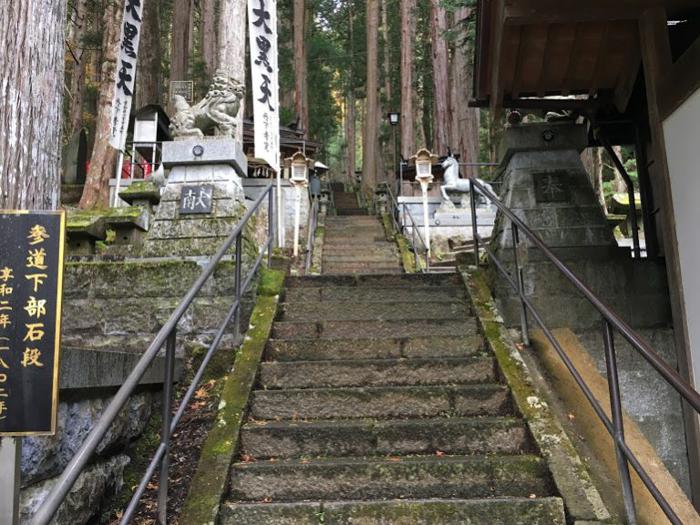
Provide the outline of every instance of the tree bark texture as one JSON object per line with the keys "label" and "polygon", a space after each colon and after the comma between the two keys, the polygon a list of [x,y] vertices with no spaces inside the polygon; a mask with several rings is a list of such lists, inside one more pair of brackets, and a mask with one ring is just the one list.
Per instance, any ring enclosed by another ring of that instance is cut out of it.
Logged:
{"label": "tree bark texture", "polygon": [[415,47],[416,29],[415,20],[416,0],[400,0],[401,20],[401,96],[400,145],[401,154],[406,160],[416,153],[415,133],[416,123],[414,117],[414,112],[418,102],[415,87]]}
{"label": "tree bark texture", "polygon": [[[247,4],[245,0],[221,0],[218,27],[218,52],[217,69],[221,69],[245,86],[246,59],[247,21]],[[236,126],[235,139],[242,144],[243,134],[243,117],[245,113],[245,98],[242,98],[239,112],[236,118]]]}
{"label": "tree bark texture", "polygon": [[435,110],[435,116],[433,132],[434,140],[434,153],[441,155],[447,154],[451,133],[451,120],[449,116],[450,101],[448,68],[449,56],[446,34],[448,28],[447,21],[447,13],[445,8],[441,6],[441,0],[431,0],[432,4],[431,15],[431,35],[433,55],[433,75]]}
{"label": "tree bark texture", "polygon": [[[473,91],[472,70],[472,62],[471,57],[474,49],[467,43],[466,36],[467,30],[466,21],[472,12],[471,8],[458,8],[454,14],[455,22],[453,32],[456,36],[456,43],[452,56],[450,82],[451,80],[450,113],[452,121],[450,145],[455,153],[459,153],[461,162],[468,163],[476,163],[479,159],[479,140],[480,114],[477,108],[469,108],[468,103]],[[478,167],[465,167],[462,171],[463,176],[480,176]]]}
{"label": "tree bark texture", "polygon": [[135,92],[135,110],[148,104],[157,104],[161,102],[162,83],[161,74],[160,22],[160,0],[145,0],[137,69]]}
{"label": "tree bark texture", "polygon": [[59,206],[62,105],[64,86],[64,32],[66,17],[66,0],[36,0],[34,1],[0,1],[0,43],[2,51],[0,55],[0,209],[55,209]]}
{"label": "tree bark texture", "polygon": [[356,167],[356,122],[355,99],[353,91],[351,89],[346,98],[346,131],[347,153],[347,177],[350,182],[354,182],[355,171]]}
{"label": "tree bark texture", "polygon": [[362,186],[365,194],[372,194],[377,185],[377,157],[379,153],[378,134],[378,123],[379,101],[378,92],[379,88],[378,75],[378,48],[379,12],[379,0],[367,0],[367,63],[366,106],[364,121],[363,162]]}
{"label": "tree bark texture", "polygon": [[297,116],[300,120],[300,126],[308,137],[309,126],[308,77],[307,46],[306,47],[307,26],[307,19],[306,4],[305,0],[294,0],[293,7],[294,60],[295,82],[295,109]]}
{"label": "tree bark texture", "polygon": [[216,69],[217,51],[216,5],[216,0],[202,0],[201,5],[202,12],[201,41],[202,59],[204,63],[206,73],[210,79],[213,78]]}
{"label": "tree bark texture", "polygon": [[87,29],[87,12],[88,0],[77,0],[70,21],[67,43],[71,65],[70,70],[70,81],[69,88],[70,98],[68,122],[65,128],[71,136],[82,127],[82,111],[85,81],[85,61],[88,55],[84,48],[83,39]]}
{"label": "tree bark texture", "polygon": [[109,143],[111,124],[111,105],[114,92],[114,75],[116,64],[120,32],[120,21],[123,6],[118,0],[109,0],[104,4],[103,25],[103,62],[101,66],[99,96],[95,129],[95,140],[85,185],[79,206],[84,209],[109,206],[109,181],[115,170],[115,163],[118,152]]}
{"label": "tree bark texture", "polygon": [[189,53],[191,37],[190,33],[191,25],[190,21],[192,17],[192,0],[173,0],[172,21],[171,50],[171,59],[170,80],[174,81],[187,80],[188,76]]}

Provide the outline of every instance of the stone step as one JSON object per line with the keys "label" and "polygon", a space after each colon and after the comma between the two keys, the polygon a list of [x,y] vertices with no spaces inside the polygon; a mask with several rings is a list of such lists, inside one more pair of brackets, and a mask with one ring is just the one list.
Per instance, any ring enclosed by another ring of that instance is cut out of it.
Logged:
{"label": "stone step", "polygon": [[323,260],[324,264],[334,264],[338,263],[349,264],[358,264],[391,263],[398,264],[398,253],[393,253],[377,254],[376,252],[372,253],[363,252],[359,251],[355,253],[338,254],[328,250],[324,250],[323,255]]}
{"label": "stone step", "polygon": [[368,215],[367,209],[361,208],[350,208],[336,207],[338,215],[345,216],[363,216]]}
{"label": "stone step", "polygon": [[325,247],[326,253],[333,254],[343,254],[347,253],[354,254],[358,253],[367,254],[382,254],[389,253],[393,255],[398,254],[396,247],[392,244],[385,242],[372,242],[360,244],[336,245]]}
{"label": "stone step", "polygon": [[283,304],[279,307],[278,319],[282,321],[324,321],[328,320],[357,321],[372,320],[381,321],[408,320],[412,319],[421,320],[428,316],[432,319],[464,319],[470,315],[470,308],[463,302],[403,302],[399,303],[385,302],[328,302]]}
{"label": "stone step", "polygon": [[504,415],[512,415],[512,407],[509,393],[506,387],[496,384],[476,384],[453,386],[364,387],[269,390],[257,390],[253,392],[250,407],[250,416],[254,419],[294,419],[399,418],[418,417]]}
{"label": "stone step", "polygon": [[319,525],[346,525],[351,524],[374,525],[528,525],[566,525],[563,501],[557,497],[533,498],[520,498],[450,499],[405,499],[385,501],[319,502],[247,504],[243,503],[227,503],[222,508],[222,525]]}
{"label": "stone step", "polygon": [[384,231],[383,225],[376,219],[372,221],[361,221],[331,222],[330,223],[326,222],[326,232],[331,231],[360,230],[367,231],[369,230]]}
{"label": "stone step", "polygon": [[527,453],[534,451],[525,423],[521,419],[486,417],[482,418],[438,418],[383,421],[369,420],[341,420],[304,422],[272,421],[249,423],[243,426],[241,433],[241,454],[260,460],[273,458],[284,459],[327,456],[343,457],[357,456],[435,455],[444,453],[450,455],[496,454],[507,455]]}
{"label": "stone step", "polygon": [[545,463],[539,458],[528,455],[517,456],[472,456],[414,457],[375,459],[343,459],[295,460],[243,463],[234,464],[231,475],[231,498],[240,501],[266,501],[279,502],[299,500],[341,500],[404,498],[477,498],[507,496],[517,497],[548,496],[553,492]]}
{"label": "stone step", "polygon": [[396,338],[446,336],[472,336],[477,334],[477,325],[475,319],[453,320],[427,319],[429,320],[363,321],[326,321],[314,322],[276,321],[273,326],[271,337],[277,339],[307,339],[322,338],[326,339],[351,338]]}
{"label": "stone step", "polygon": [[331,275],[383,275],[393,273],[398,274],[403,273],[403,269],[399,267],[394,268],[392,267],[361,268],[350,266],[335,266],[328,268],[324,266],[324,273]]}
{"label": "stone step", "polygon": [[378,386],[441,385],[495,382],[497,378],[493,358],[480,356],[471,358],[385,359],[355,360],[334,360],[291,362],[266,362],[261,364],[260,373],[260,387],[267,389],[364,386]]}
{"label": "stone step", "polygon": [[282,361],[367,359],[443,357],[467,357],[482,353],[483,341],[480,335],[475,333],[470,336],[428,337],[366,338],[326,339],[302,339],[290,340],[272,339],[268,341],[264,357],[269,360]]}
{"label": "stone step", "polygon": [[351,246],[364,246],[368,247],[373,246],[378,243],[380,243],[384,246],[388,246],[390,245],[383,233],[379,234],[365,235],[341,235],[337,234],[331,235],[327,235],[324,239],[324,250],[329,248]]}
{"label": "stone step", "polygon": [[336,225],[359,224],[381,224],[381,221],[375,216],[327,216],[325,221],[327,225]]}
{"label": "stone step", "polygon": [[360,302],[367,303],[371,302],[386,303],[419,302],[445,302],[466,301],[464,290],[453,286],[449,287],[424,287],[420,286],[403,288],[389,287],[384,288],[380,287],[375,288],[359,287],[299,287],[287,289],[284,295],[284,301],[288,303],[311,302]]}
{"label": "stone step", "polygon": [[420,286],[424,287],[435,286],[454,286],[464,291],[464,286],[460,276],[455,273],[435,275],[431,274],[410,274],[379,276],[324,276],[288,277],[285,282],[286,288],[324,286],[345,287],[368,287],[372,288],[401,287],[409,287]]}

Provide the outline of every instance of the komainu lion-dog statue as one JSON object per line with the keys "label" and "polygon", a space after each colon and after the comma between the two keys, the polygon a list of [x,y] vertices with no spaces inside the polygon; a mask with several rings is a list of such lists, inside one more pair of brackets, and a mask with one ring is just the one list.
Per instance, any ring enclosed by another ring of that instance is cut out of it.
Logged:
{"label": "komainu lion-dog statue", "polygon": [[224,71],[218,70],[206,95],[200,102],[191,107],[181,95],[174,95],[172,100],[175,112],[170,125],[171,136],[175,139],[183,139],[202,138],[214,131],[214,135],[234,138],[236,130],[236,117],[239,113],[241,102],[245,94],[245,87],[237,80],[227,75]]}

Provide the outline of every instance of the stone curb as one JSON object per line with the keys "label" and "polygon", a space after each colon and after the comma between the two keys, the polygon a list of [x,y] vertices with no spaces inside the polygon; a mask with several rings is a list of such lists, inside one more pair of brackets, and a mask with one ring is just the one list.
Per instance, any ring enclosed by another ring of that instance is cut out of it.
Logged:
{"label": "stone curb", "polygon": [[244,419],[250,394],[254,385],[263,352],[270,334],[284,280],[284,273],[280,271],[265,270],[258,289],[258,297],[250,319],[250,326],[245,336],[243,344],[237,353],[233,368],[225,378],[216,418],[203,446],[196,471],[191,481],[189,493],[184,503],[179,521],[184,524],[192,525],[197,524],[205,525],[218,523],[220,506],[228,488],[228,474],[238,448],[239,432]]}
{"label": "stone curb", "polygon": [[513,399],[526,421],[536,443],[547,462],[556,486],[564,501],[568,517],[575,522],[595,522],[612,523],[611,516],[580,457],[560,424],[535,386],[527,367],[510,336],[491,295],[484,272],[473,267],[460,269],[478,324],[489,348],[493,351],[505,380],[512,390]]}

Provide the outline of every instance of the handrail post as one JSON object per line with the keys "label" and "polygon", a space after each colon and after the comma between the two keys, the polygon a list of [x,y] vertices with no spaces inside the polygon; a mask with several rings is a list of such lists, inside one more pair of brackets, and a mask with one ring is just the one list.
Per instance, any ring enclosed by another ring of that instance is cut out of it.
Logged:
{"label": "handrail post", "polygon": [[471,217],[472,227],[473,243],[474,253],[474,263],[477,268],[479,265],[479,244],[478,227],[477,220],[476,199],[475,192],[476,188],[472,185],[470,185],[470,192],[469,190],[470,198]]}
{"label": "handrail post", "polygon": [[637,522],[633,491],[631,481],[628,462],[619,444],[624,441],[624,429],[618,373],[612,328],[608,320],[603,319],[603,334],[607,375],[610,397],[612,421],[615,433],[613,437],[625,511],[629,525],[636,525]]}
{"label": "handrail post", "polygon": [[527,319],[527,308],[524,299],[525,292],[523,270],[520,264],[518,253],[520,242],[518,229],[516,224],[511,222],[511,226],[513,249],[513,253],[516,277],[521,308],[520,317],[521,315],[521,323],[522,339],[525,346],[530,346],[528,322]]}
{"label": "handrail post", "polygon": [[165,451],[161,460],[158,493],[158,521],[160,525],[167,525],[168,482],[169,470],[169,453],[171,433],[172,405],[175,360],[176,342],[176,328],[173,328],[167,339],[165,353],[163,395],[162,420],[161,442],[165,447]]}
{"label": "handrail post", "polygon": [[236,311],[234,315],[234,340],[236,345],[240,338],[241,304],[242,274],[242,232],[239,232],[236,238],[235,245],[235,278],[234,301],[237,301]]}

